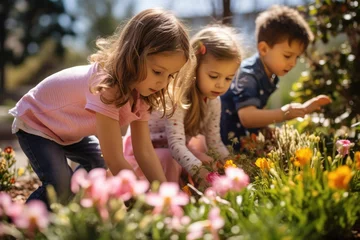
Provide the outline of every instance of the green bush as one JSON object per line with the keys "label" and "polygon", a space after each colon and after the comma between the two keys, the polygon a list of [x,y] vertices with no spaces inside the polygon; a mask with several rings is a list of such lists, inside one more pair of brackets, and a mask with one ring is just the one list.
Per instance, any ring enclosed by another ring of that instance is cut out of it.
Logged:
{"label": "green bush", "polygon": [[[315,42],[309,49],[306,59],[308,70],[302,74],[298,81],[293,84],[293,91],[292,95],[295,101],[303,102],[311,98],[320,94],[325,94],[332,98],[333,103],[324,108],[324,115],[320,124],[327,120],[332,127],[337,128],[341,125],[349,126],[359,120],[360,108],[360,96],[359,92],[360,86],[360,14],[359,0],[332,0],[320,1],[318,0],[314,3],[300,9],[307,16],[308,22],[315,36]],[[335,50],[330,49],[329,42],[337,37],[346,39]],[[327,50],[323,53],[319,52],[319,43],[323,43]]]}

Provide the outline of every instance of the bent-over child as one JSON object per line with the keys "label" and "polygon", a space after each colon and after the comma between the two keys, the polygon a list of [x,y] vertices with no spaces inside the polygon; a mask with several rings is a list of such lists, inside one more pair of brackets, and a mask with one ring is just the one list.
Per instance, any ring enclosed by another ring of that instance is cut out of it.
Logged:
{"label": "bent-over child", "polygon": [[31,166],[43,184],[29,196],[28,200],[39,199],[48,204],[46,187],[52,184],[61,203],[67,203],[71,197],[70,182],[73,172],[67,162],[67,158],[80,164],[88,171],[94,168],[108,168],[114,176],[124,169],[132,169],[123,156],[121,126],[131,125],[135,158],[149,181],[165,182],[166,178],[151,143],[148,122],[150,111],[154,108],[165,108],[164,100],[169,82],[177,78],[177,75],[189,58],[190,46],[187,32],[179,20],[171,13],[158,9],[149,9],[141,12],[129,20],[123,29],[108,38],[97,40],[98,51],[90,56],[90,64],[66,69],[49,76],[23,96],[10,113],[14,116],[13,131],[17,135],[21,148],[29,159]]}

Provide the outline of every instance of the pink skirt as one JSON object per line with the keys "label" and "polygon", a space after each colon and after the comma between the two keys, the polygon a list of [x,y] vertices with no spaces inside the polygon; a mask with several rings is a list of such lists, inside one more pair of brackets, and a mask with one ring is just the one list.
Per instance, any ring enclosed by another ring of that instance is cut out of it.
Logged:
{"label": "pink skirt", "polygon": [[[172,157],[170,150],[166,148],[156,148],[154,149],[159,159],[165,174],[166,178],[169,182],[174,182],[178,183],[179,181],[182,170],[182,168]],[[123,137],[123,150],[125,159],[127,160],[134,170],[139,179],[143,179],[147,180],[144,174],[138,164],[134,156],[132,145],[131,135],[127,135]]]}
{"label": "pink skirt", "polygon": [[[167,148],[154,148],[155,151],[159,159],[166,177],[167,181],[172,182],[181,183],[181,176],[182,172],[186,172],[179,164],[176,160],[174,160],[169,149]],[[129,162],[138,178],[141,179],[146,180],[145,176],[138,164],[134,156],[132,145],[131,135],[127,134],[123,137],[123,150],[125,159]],[[201,161],[207,150],[204,137],[201,135],[198,136],[191,139],[187,146],[192,153]]]}

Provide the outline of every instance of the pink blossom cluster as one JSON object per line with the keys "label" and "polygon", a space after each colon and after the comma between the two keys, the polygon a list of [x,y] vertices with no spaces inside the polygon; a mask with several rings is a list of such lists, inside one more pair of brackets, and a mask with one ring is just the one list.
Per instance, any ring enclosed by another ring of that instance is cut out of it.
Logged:
{"label": "pink blossom cluster", "polygon": [[343,157],[349,153],[350,148],[354,145],[351,141],[344,139],[340,140],[337,140],[336,145],[337,150],[339,154]]}
{"label": "pink blossom cluster", "polygon": [[[5,220],[10,220],[16,227],[25,231],[29,234],[34,234],[38,230],[40,231],[44,229],[48,226],[50,222],[49,217],[49,213],[46,206],[42,201],[36,200],[31,201],[25,205],[20,203],[12,202],[11,197],[4,192],[0,192],[0,219]],[[0,237],[7,233],[4,232],[4,226],[0,221]]]}
{"label": "pink blossom cluster", "polygon": [[142,180],[137,180],[135,174],[130,170],[123,170],[119,172],[119,174],[113,177],[107,177],[106,169],[96,168],[87,173],[84,169],[80,169],[74,173],[71,182],[71,189],[74,193],[78,193],[82,188],[83,194],[82,198],[80,201],[80,205],[86,208],[92,207],[96,207],[103,219],[108,219],[109,215],[107,208],[107,203],[110,198],[120,199],[121,200],[126,201],[137,195],[145,193],[149,187],[148,181]]}
{"label": "pink blossom cluster", "polygon": [[246,187],[249,183],[250,180],[249,177],[242,169],[233,167],[230,167],[225,169],[225,175],[222,175],[214,174],[210,177],[209,175],[209,180],[211,179],[210,183],[213,185],[205,191],[205,196],[207,192],[208,193],[213,196],[217,194],[221,196],[224,196],[227,192],[232,191],[239,191]]}

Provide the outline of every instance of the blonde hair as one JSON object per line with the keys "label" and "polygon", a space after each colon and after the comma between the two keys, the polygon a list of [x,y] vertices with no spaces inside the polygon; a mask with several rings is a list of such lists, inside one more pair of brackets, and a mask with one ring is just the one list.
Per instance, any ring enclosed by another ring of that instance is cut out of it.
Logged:
{"label": "blonde hair", "polygon": [[[206,111],[206,105],[203,99],[199,99],[201,95],[196,82],[196,73],[201,62],[207,55],[211,55],[218,60],[234,60],[240,63],[241,61],[242,50],[235,29],[227,26],[217,25],[213,25],[204,28],[192,37],[190,42],[195,53],[196,57],[197,63],[191,74],[186,81],[178,82],[182,85],[177,93],[186,96],[185,103],[180,107],[187,109],[186,115],[184,119],[185,133],[188,136],[195,136],[201,132],[201,121],[204,119]],[[202,48],[206,48],[206,52],[201,52]]]}
{"label": "blonde hair", "polygon": [[[190,47],[189,38],[186,30],[182,23],[171,13],[167,11],[159,9],[148,9],[141,12],[129,20],[123,29],[118,29],[113,36],[106,38],[102,38],[97,40],[96,44],[99,50],[89,58],[90,62],[97,62],[102,70],[105,75],[104,79],[96,86],[90,90],[94,92],[115,87],[117,90],[114,98],[108,99],[101,95],[101,100],[106,104],[115,104],[116,107],[120,107],[127,103],[131,97],[131,86],[146,79],[147,75],[146,62],[146,56],[167,51],[182,51],[188,61],[190,53]],[[168,93],[168,87],[146,97],[140,96],[150,107],[150,111],[155,108],[161,107],[166,113],[166,102],[174,105],[173,97]],[[175,85],[176,85],[177,78],[175,78]]]}

